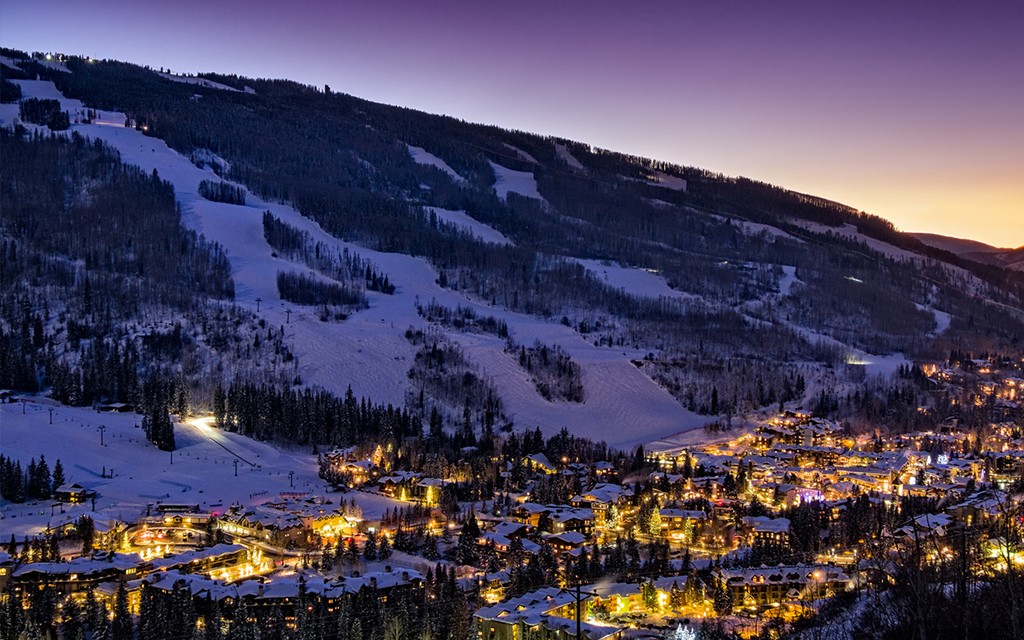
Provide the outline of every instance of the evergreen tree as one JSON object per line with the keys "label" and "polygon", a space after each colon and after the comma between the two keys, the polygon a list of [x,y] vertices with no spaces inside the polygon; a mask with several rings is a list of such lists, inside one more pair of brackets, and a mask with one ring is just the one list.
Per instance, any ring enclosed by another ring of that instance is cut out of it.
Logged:
{"label": "evergreen tree", "polygon": [[61,461],[58,457],[54,467],[51,486],[51,490],[54,494],[60,486],[64,485],[66,481],[63,466]]}
{"label": "evergreen tree", "polygon": [[436,539],[432,534],[428,532],[425,537],[421,553],[425,559],[432,560],[437,560],[440,556]]}
{"label": "evergreen tree", "polygon": [[126,583],[123,579],[119,584],[115,597],[114,607],[110,630],[110,636],[111,640],[133,640],[133,623],[131,614],[128,607],[128,600]]}
{"label": "evergreen tree", "polygon": [[378,545],[377,536],[375,531],[371,531],[367,534],[367,538],[364,544],[363,551],[363,557],[368,561],[373,561],[377,559],[378,555]]}
{"label": "evergreen tree", "polygon": [[82,611],[73,597],[69,596],[63,604],[63,610],[61,614],[62,620],[60,624],[60,636],[61,640],[85,640],[85,630],[82,623]]}
{"label": "evergreen tree", "polygon": [[241,601],[236,607],[233,620],[227,636],[227,640],[260,640],[260,629],[255,619],[251,614],[249,610],[248,605],[245,601]]}
{"label": "evergreen tree", "polygon": [[223,636],[222,631],[222,620],[220,608],[218,601],[212,598],[208,591],[206,598],[205,607],[206,615],[204,622],[202,640],[222,640]]}

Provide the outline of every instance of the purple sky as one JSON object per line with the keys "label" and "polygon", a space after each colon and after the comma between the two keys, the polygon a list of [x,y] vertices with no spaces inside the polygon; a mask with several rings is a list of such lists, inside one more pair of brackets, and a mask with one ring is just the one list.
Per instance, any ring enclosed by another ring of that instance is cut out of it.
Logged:
{"label": "purple sky", "polygon": [[893,220],[899,228],[973,238],[1003,247],[1024,244],[1024,1],[864,0],[860,2],[732,0],[622,2],[559,0],[505,2],[346,0],[271,2],[256,0],[173,0],[157,3],[99,0],[77,3],[0,0],[0,41],[4,46],[122,59],[181,72],[216,71],[263,77],[284,77],[376,100],[544,134],[555,134],[604,147],[755,178],[839,201]]}

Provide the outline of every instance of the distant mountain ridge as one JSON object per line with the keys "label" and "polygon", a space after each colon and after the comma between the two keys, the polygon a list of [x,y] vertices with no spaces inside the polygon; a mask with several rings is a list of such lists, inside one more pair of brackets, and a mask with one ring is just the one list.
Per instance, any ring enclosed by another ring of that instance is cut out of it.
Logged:
{"label": "distant mountain ridge", "polygon": [[944,250],[969,260],[985,264],[989,264],[1017,270],[1024,270],[1024,246],[1015,249],[999,248],[977,241],[954,238],[937,234],[925,233],[909,233],[914,237],[927,245]]}

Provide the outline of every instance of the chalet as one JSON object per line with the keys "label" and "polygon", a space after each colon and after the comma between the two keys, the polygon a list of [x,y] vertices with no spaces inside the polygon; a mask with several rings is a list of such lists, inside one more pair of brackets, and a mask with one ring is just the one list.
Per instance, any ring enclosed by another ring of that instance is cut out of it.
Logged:
{"label": "chalet", "polygon": [[528,594],[500,603],[482,608],[475,613],[473,621],[477,637],[483,640],[569,640],[618,640],[623,637],[623,628],[600,626],[586,622],[581,623],[582,638],[576,638],[576,623],[574,617],[574,596],[555,587],[546,587]]}
{"label": "chalet", "polygon": [[134,405],[121,402],[115,402],[96,405],[96,410],[103,412],[130,413],[134,411]]}
{"label": "chalet", "polygon": [[416,501],[427,506],[434,507],[439,505],[442,493],[445,487],[454,484],[454,481],[440,478],[421,478],[411,487],[411,498]]}
{"label": "chalet", "polygon": [[831,596],[850,589],[852,585],[851,579],[837,567],[830,565],[803,565],[783,566],[729,569],[718,569],[711,575],[719,586],[729,591],[734,612],[749,607],[761,607],[776,606],[788,601],[809,601]]}
{"label": "chalet", "polygon": [[25,563],[11,570],[9,584],[16,594],[39,589],[47,584],[58,593],[67,594],[83,592],[94,586],[104,582],[136,579],[148,573],[152,567],[137,554],[110,554],[103,558],[77,558],[69,562],[49,562]]}
{"label": "chalet", "polygon": [[534,472],[550,475],[556,474],[558,470],[556,466],[552,464],[545,454],[541,453],[537,453],[525,457],[522,464]]}
{"label": "chalet", "polygon": [[586,542],[587,538],[583,534],[573,531],[568,531],[563,533],[553,534],[545,537],[546,542],[557,552],[569,552],[581,548]]}
{"label": "chalet", "polygon": [[313,541],[312,531],[296,516],[285,512],[258,507],[247,510],[235,507],[231,509],[221,517],[217,528],[230,535],[255,539],[271,545],[283,548],[308,547]]}
{"label": "chalet", "polygon": [[542,519],[553,511],[555,507],[547,506],[529,502],[523,502],[512,509],[510,515],[517,521],[529,525],[534,528],[538,527]]}
{"label": "chalet", "polygon": [[413,488],[418,484],[421,474],[413,472],[403,471],[395,471],[388,475],[381,477],[376,481],[381,493],[387,496],[407,501],[412,494]]}
{"label": "chalet", "polygon": [[[7,584],[10,578],[12,572],[16,564],[15,558],[6,552],[0,550],[0,594],[6,593],[7,589]],[[0,595],[0,603],[4,600]]]}
{"label": "chalet", "polygon": [[916,540],[935,539],[940,539],[945,537],[953,520],[952,516],[945,514],[932,514],[926,513],[915,517],[899,528],[892,532],[893,537],[901,538],[906,542],[911,543]]}
{"label": "chalet", "polygon": [[743,524],[747,529],[751,546],[758,547],[780,547],[784,548],[790,546],[790,520],[786,518],[773,518],[766,516],[751,516],[743,518]]}
{"label": "chalet", "polygon": [[523,538],[530,533],[530,527],[524,523],[503,521],[498,523],[493,527],[493,531],[499,535],[506,537],[510,539],[515,538]]}
{"label": "chalet", "polygon": [[96,492],[88,489],[77,483],[62,485],[55,490],[54,495],[55,499],[62,502],[81,503],[88,501],[96,496]]}
{"label": "chalet", "polygon": [[245,547],[238,544],[218,544],[206,549],[190,551],[165,558],[158,558],[151,561],[152,568],[157,571],[175,571],[188,574],[192,573],[211,574],[216,571],[250,562],[250,551]]}
{"label": "chalet", "polygon": [[549,512],[550,530],[553,534],[570,531],[580,533],[588,537],[593,533],[595,522],[595,514],[593,510],[589,509],[556,506]]}
{"label": "chalet", "polygon": [[989,523],[997,519],[1002,515],[1009,513],[1013,506],[1008,500],[1007,496],[1003,491],[989,491],[977,492],[956,505],[949,507],[946,511],[958,521],[968,526]]}
{"label": "chalet", "polygon": [[572,498],[569,503],[576,509],[589,509],[593,512],[596,526],[601,527],[607,525],[607,514],[612,507],[620,506],[633,495],[632,489],[620,485],[605,483],[599,483],[592,488]]}
{"label": "chalet", "polygon": [[671,542],[691,544],[709,522],[708,515],[702,511],[671,508],[660,509],[661,534]]}

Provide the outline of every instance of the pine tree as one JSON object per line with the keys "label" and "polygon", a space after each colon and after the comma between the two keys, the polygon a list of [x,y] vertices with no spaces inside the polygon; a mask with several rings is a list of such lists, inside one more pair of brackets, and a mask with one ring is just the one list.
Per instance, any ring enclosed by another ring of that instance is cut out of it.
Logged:
{"label": "pine tree", "polygon": [[56,493],[58,488],[65,484],[66,481],[63,466],[61,461],[58,457],[54,467],[51,486],[52,493]]}
{"label": "pine tree", "polygon": [[430,560],[437,560],[440,556],[436,539],[432,534],[428,532],[425,537],[422,552],[423,558]]}
{"label": "pine tree", "polygon": [[100,624],[100,619],[102,615],[100,605],[95,593],[94,589],[91,585],[87,591],[85,601],[85,623],[89,630],[95,634]]}
{"label": "pine tree", "polygon": [[242,601],[236,607],[233,621],[227,637],[230,640],[260,640],[260,630],[256,620],[252,617],[246,602]]}
{"label": "pine tree", "polygon": [[206,598],[205,608],[206,614],[203,630],[202,640],[222,640],[223,636],[222,631],[222,620],[220,608],[218,601],[212,598],[208,591]]}
{"label": "pine tree", "polygon": [[77,603],[73,597],[69,596],[65,601],[63,605],[61,629],[61,636],[62,640],[84,640],[84,631],[81,611]]}
{"label": "pine tree", "polygon": [[352,632],[351,627],[353,623],[353,615],[351,601],[349,597],[343,596],[338,605],[338,611],[336,621],[336,625],[335,640],[350,640]]}
{"label": "pine tree", "polygon": [[378,546],[377,537],[375,531],[370,531],[367,536],[367,538],[363,548],[363,557],[368,561],[376,560],[378,555]]}
{"label": "pine tree", "polygon": [[126,583],[123,579],[119,585],[116,594],[113,614],[113,618],[111,623],[110,636],[111,640],[133,640],[133,621],[128,606],[128,600]]}

